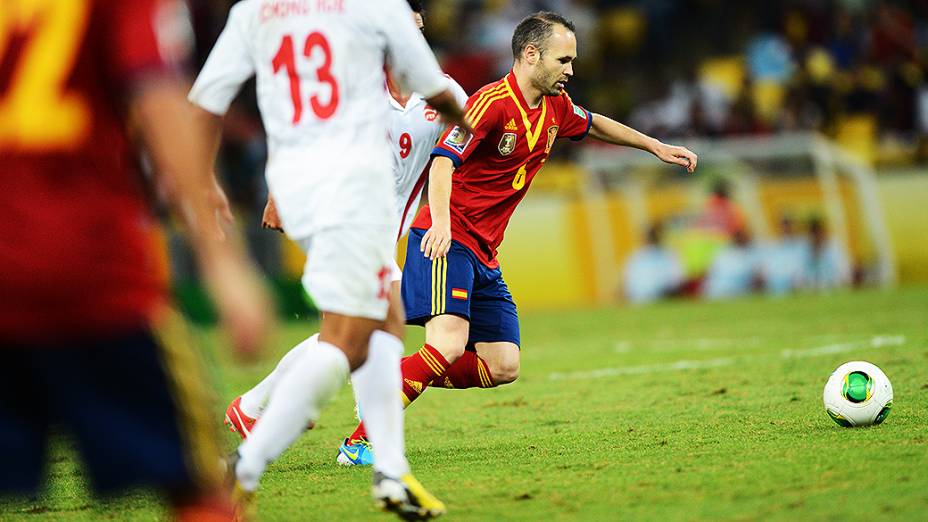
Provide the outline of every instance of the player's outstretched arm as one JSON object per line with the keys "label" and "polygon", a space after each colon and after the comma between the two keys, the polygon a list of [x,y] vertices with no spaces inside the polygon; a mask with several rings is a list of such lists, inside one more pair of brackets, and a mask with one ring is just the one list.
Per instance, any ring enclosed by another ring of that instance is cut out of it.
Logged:
{"label": "player's outstretched arm", "polygon": [[444,257],[451,247],[450,199],[454,166],[449,158],[442,156],[435,156],[432,161],[429,176],[428,200],[432,224],[430,229],[424,234],[420,249],[425,256],[433,260],[439,257]]}
{"label": "player's outstretched arm", "polygon": [[685,167],[690,174],[695,170],[698,159],[697,155],[684,147],[665,144],[658,140],[600,114],[592,113],[592,122],[590,130],[590,135],[599,140],[614,144],[634,147],[651,153],[663,161]]}
{"label": "player's outstretched arm", "polygon": [[223,240],[206,223],[214,223],[215,208],[209,201],[214,189],[214,178],[210,177],[212,157],[208,154],[216,148],[209,144],[219,138],[208,134],[203,120],[196,117],[186,99],[186,86],[174,81],[164,80],[141,88],[132,98],[133,110],[138,114],[142,134],[157,171],[168,179],[175,188],[176,205],[190,212],[189,240],[196,253],[202,274],[219,310],[224,325],[239,353],[247,355],[255,353],[265,337],[271,323],[270,300],[261,284],[256,271],[246,257],[234,234]]}

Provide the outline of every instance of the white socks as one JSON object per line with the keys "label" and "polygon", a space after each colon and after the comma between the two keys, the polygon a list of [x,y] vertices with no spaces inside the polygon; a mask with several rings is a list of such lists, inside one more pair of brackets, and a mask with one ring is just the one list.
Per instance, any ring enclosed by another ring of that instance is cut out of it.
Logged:
{"label": "white socks", "polygon": [[257,418],[261,416],[263,412],[265,404],[274,388],[276,384],[301,352],[314,346],[318,341],[318,333],[317,333],[297,345],[284,355],[272,372],[259,383],[241,396],[240,406],[243,412],[250,417]]}
{"label": "white socks", "polygon": [[[349,371],[349,363],[343,352],[333,345],[319,341],[316,346],[298,351],[273,389],[266,410],[250,435],[238,450],[240,459],[236,467],[236,476],[243,489],[253,492],[257,487],[258,481],[268,463],[274,460],[298,438],[310,420],[316,421],[320,410],[346,381]],[[399,383],[390,395],[398,397]],[[399,369],[398,362],[395,369],[398,375]]]}
{"label": "white socks", "polygon": [[399,478],[410,471],[405,455],[403,406],[401,396],[401,382],[400,359],[403,349],[403,342],[393,335],[377,330],[371,336],[367,360],[363,365],[352,373],[351,378],[356,400],[363,415],[363,421],[374,452],[374,469],[392,478]]}

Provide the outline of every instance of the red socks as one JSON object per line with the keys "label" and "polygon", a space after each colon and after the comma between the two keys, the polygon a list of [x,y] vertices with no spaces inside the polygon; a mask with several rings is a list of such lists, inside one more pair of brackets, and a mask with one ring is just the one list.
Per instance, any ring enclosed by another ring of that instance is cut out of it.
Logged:
{"label": "red socks", "polygon": [[475,352],[465,351],[463,355],[444,371],[445,372],[433,381],[432,385],[437,387],[462,389],[475,387],[484,388],[491,388],[495,385],[485,362]]}
{"label": "red socks", "polygon": [[[467,351],[457,360],[450,365],[438,350],[427,344],[416,353],[401,360],[401,370],[403,382],[402,388],[404,408],[420,396],[429,385],[451,389],[478,388],[490,388],[495,386],[487,365],[475,352]],[[354,433],[348,438],[352,440],[366,438],[366,433],[363,423],[359,423]]]}
{"label": "red socks", "polygon": [[405,407],[415,400],[435,378],[444,373],[450,365],[440,352],[426,343],[418,352],[402,359],[401,364],[401,371],[403,379],[402,389]]}
{"label": "red socks", "polygon": [[[441,353],[430,345],[426,344],[419,351],[401,360],[401,371],[403,380],[402,389],[404,407],[406,407],[420,395],[433,381],[436,377],[444,373],[450,365]],[[353,440],[367,436],[362,422],[356,429],[348,439]],[[363,408],[361,414],[363,415]]]}

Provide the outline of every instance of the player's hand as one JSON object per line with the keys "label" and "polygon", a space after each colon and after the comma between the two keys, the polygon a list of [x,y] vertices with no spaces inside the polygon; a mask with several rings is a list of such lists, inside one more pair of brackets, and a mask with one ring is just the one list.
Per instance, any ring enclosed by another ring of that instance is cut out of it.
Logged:
{"label": "player's hand", "polygon": [[684,147],[664,144],[660,142],[654,150],[654,154],[660,159],[665,162],[682,166],[686,168],[690,174],[695,171],[698,159],[697,155]]}
{"label": "player's hand", "polygon": [[230,256],[222,255],[204,264],[204,275],[219,316],[223,331],[228,335],[233,346],[235,355],[242,359],[253,360],[259,355],[274,322],[273,307],[270,297],[261,282],[257,272],[250,263],[238,256]]}
{"label": "player's hand", "polygon": [[446,255],[450,249],[451,243],[451,235],[450,224],[445,225],[433,223],[432,227],[425,233],[420,245],[420,251],[428,258],[432,260]]}
{"label": "player's hand", "polygon": [[269,196],[263,213],[262,222],[262,227],[268,229],[275,230],[279,232],[283,232],[282,224],[277,211],[275,202],[272,197]]}

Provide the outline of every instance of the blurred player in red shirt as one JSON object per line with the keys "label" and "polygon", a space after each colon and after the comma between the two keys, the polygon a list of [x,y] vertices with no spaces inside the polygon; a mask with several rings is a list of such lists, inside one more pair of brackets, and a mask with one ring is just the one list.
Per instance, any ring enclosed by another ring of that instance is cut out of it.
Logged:
{"label": "blurred player in red shirt", "polygon": [[[408,323],[426,326],[426,343],[419,352],[403,359],[403,395],[407,406],[430,385],[450,388],[493,387],[514,381],[520,372],[520,340],[516,305],[502,277],[497,252],[510,217],[547,158],[557,137],[579,140],[589,135],[605,142],[639,148],[668,163],[679,165],[693,173],[698,157],[686,148],[667,145],[602,115],[592,113],[574,103],[563,89],[573,75],[572,64],[578,53],[573,24],[556,13],[540,12],[525,18],[515,30],[512,40],[514,64],[509,74],[469,97],[467,117],[474,130],[473,135],[455,127],[445,132],[434,150],[430,174],[429,201],[412,224],[402,282],[402,290]],[[348,439],[363,441],[366,435],[362,424]]]}
{"label": "blurred player in red shirt", "polygon": [[205,197],[212,192],[205,130],[192,117],[182,70],[191,39],[185,4],[172,0],[4,0],[0,28],[0,174],[0,330],[0,445],[8,450],[0,480],[0,494],[35,493],[41,486],[50,425],[61,423],[74,435],[96,491],[108,493],[136,486],[155,487],[167,494],[179,519],[227,520],[233,513],[219,497],[218,447],[210,432],[208,407],[193,354],[181,339],[182,325],[168,309],[168,288],[159,266],[164,247],[156,243],[157,226],[148,207],[137,157],[127,129],[131,113],[158,173],[167,179],[191,224],[191,239],[205,277],[238,349],[253,352],[268,322],[266,298],[250,265],[232,241],[221,241],[209,223],[215,219]]}

